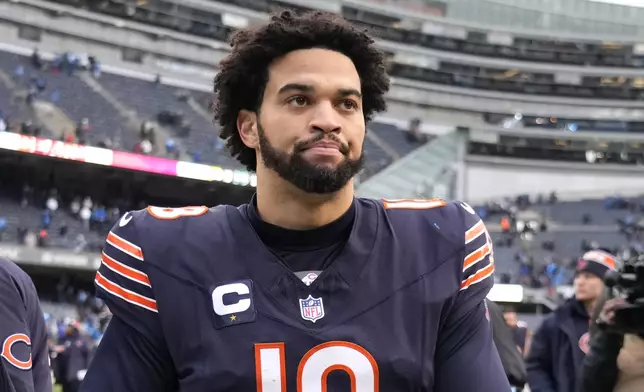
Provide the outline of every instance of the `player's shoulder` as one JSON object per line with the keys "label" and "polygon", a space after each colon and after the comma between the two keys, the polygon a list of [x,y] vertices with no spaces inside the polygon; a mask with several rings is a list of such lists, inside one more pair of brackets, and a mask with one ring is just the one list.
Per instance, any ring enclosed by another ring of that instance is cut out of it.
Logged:
{"label": "player's shoulder", "polygon": [[36,296],[35,288],[31,279],[17,264],[5,258],[0,257],[0,296],[4,296],[8,298],[16,298],[17,294],[25,305],[32,301],[30,300]]}
{"label": "player's shoulder", "polygon": [[147,225],[152,226],[174,227],[186,223],[185,218],[212,217],[222,213],[228,206],[222,206],[224,205],[210,208],[206,206],[160,207],[162,206],[148,206],[142,209],[129,211],[123,214],[117,224],[118,227],[127,227],[132,221],[135,226]]}
{"label": "player's shoulder", "polygon": [[464,233],[476,225],[483,226],[483,224],[473,208],[463,201],[447,201],[436,198],[434,199],[399,199],[395,200],[383,199],[382,204],[390,221],[394,224],[394,229],[405,230],[412,228],[419,229],[424,231],[433,230],[440,234],[456,244],[463,245]]}
{"label": "player's shoulder", "polygon": [[183,264],[185,260],[200,260],[195,257],[186,257],[187,254],[195,252],[207,252],[207,247],[218,238],[223,238],[228,226],[227,214],[232,210],[237,210],[232,206],[224,205],[210,208],[205,206],[169,207],[148,206],[144,209],[126,212],[115,224],[107,236],[106,243],[113,248],[136,259],[164,270],[177,268],[178,260]]}
{"label": "player's shoulder", "polygon": [[27,273],[22,270],[17,264],[5,258],[0,257],[0,286],[9,282],[13,282],[18,283],[22,285],[29,284],[31,280]]}
{"label": "player's shoulder", "polygon": [[[173,236],[180,231],[184,233],[183,236],[189,235],[193,233],[185,233],[186,228],[195,230],[205,225],[221,223],[225,219],[225,215],[228,208],[235,208],[228,206],[219,206],[211,208],[203,206],[169,207],[149,206],[143,209],[130,211],[123,214],[113,227],[110,232],[119,235],[123,235],[145,242],[148,237],[161,238],[168,236]],[[180,238],[174,237],[175,240]]]}

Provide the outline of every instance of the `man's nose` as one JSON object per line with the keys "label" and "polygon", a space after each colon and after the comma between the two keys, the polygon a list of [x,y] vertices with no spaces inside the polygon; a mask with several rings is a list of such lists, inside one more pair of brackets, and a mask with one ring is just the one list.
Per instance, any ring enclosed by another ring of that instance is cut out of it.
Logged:
{"label": "man's nose", "polygon": [[310,127],[319,132],[328,133],[338,133],[341,129],[341,125],[339,119],[340,115],[335,108],[330,102],[322,102],[315,106],[310,124]]}

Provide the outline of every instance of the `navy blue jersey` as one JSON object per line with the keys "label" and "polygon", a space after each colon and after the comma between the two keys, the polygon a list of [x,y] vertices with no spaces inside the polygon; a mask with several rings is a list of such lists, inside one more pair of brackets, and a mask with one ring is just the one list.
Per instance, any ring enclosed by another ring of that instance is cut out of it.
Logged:
{"label": "navy blue jersey", "polygon": [[0,257],[0,342],[1,346],[0,357],[6,375],[17,392],[46,392],[52,390],[47,342],[47,336],[44,318],[33,283],[26,273],[13,263]]}
{"label": "navy blue jersey", "polygon": [[5,392],[16,392],[16,391],[10,378],[8,373],[5,368],[4,361],[0,361],[0,391]]}
{"label": "navy blue jersey", "polygon": [[98,295],[107,303],[114,315],[81,387],[81,392],[245,391],[279,392],[388,391],[510,391],[509,385],[493,342],[484,300],[492,285],[494,268],[491,243],[483,223],[467,204],[428,200],[377,201],[356,198],[354,224],[344,248],[314,281],[303,282],[261,242],[248,219],[248,206],[193,207],[174,209],[154,207],[125,214],[109,233],[96,280]]}

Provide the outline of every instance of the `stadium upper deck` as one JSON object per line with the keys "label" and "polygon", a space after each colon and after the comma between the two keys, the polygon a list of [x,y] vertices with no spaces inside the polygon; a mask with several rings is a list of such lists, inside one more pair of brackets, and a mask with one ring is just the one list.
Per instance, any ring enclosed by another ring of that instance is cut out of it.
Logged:
{"label": "stadium upper deck", "polygon": [[[375,9],[367,10],[362,1],[337,2],[337,9],[356,23],[368,26],[379,37],[378,44],[391,54],[391,73],[396,77],[390,96],[392,100],[478,112],[513,114],[518,111],[526,115],[604,119],[637,120],[644,117],[640,102],[643,72],[637,67],[643,62],[639,45],[627,40],[605,42],[598,38],[561,38],[513,32],[490,28],[458,26],[416,15],[404,17],[394,10],[386,14]],[[292,5],[273,1],[253,2],[236,7],[228,2],[205,1],[177,2],[173,0],[159,0],[133,6],[122,1],[110,0],[89,9],[140,23],[159,26],[194,36],[195,45],[209,45],[218,48],[205,58],[192,49],[182,51],[183,62],[210,65],[227,50],[223,42],[235,28],[266,17],[266,13],[248,9],[252,6],[270,10]],[[50,31],[56,34],[80,34],[68,18],[85,2],[80,0],[62,0],[56,1],[78,5],[76,9],[55,11],[50,3],[37,0],[24,0],[19,6],[21,10],[41,8],[59,15],[57,25],[39,23],[39,17],[14,18],[14,23],[31,23],[37,30],[18,33],[28,35]],[[175,39],[159,30],[149,30],[146,34],[157,37],[154,45],[150,45],[150,51],[161,50],[153,55],[158,63],[164,62],[170,67],[183,67],[180,62],[168,60],[165,41]],[[140,61],[150,54],[133,44],[122,56]],[[110,23],[135,30],[137,25],[103,18],[100,29],[107,29]],[[128,45],[115,33],[113,45]],[[87,39],[92,40],[95,34],[86,33]],[[208,42],[196,36],[209,37]]]}
{"label": "stadium upper deck", "polygon": [[[234,161],[221,153],[222,145],[211,128],[206,99],[201,91],[187,91],[151,81],[105,73],[97,81],[80,74],[68,79],[62,76],[48,74],[46,78],[57,94],[40,94],[38,99],[60,107],[72,124],[89,115],[94,131],[89,134],[90,143],[103,145],[108,138],[113,147],[128,150],[141,147],[137,127],[144,121],[153,120],[159,125],[155,153],[190,161],[217,164],[224,167],[239,168]],[[611,151],[604,155],[611,160],[628,163],[641,161],[636,155],[641,153],[636,136],[612,142],[611,132],[589,136],[594,142],[581,141],[581,132],[573,140],[557,141],[557,132],[548,132],[534,138],[525,139],[520,133],[527,127],[570,132],[586,130],[637,133],[641,131],[641,121],[627,121],[640,116],[638,88],[631,88],[636,79],[583,76],[582,81],[596,86],[563,87],[564,93],[585,95],[584,104],[602,108],[597,110],[572,111],[565,117],[542,112],[536,115],[521,110],[521,105],[509,98],[509,105],[492,107],[499,112],[481,109],[478,126],[482,131],[492,132],[493,128],[485,129],[484,122],[505,127],[504,132],[515,132],[509,135],[499,133],[493,138],[504,147],[501,156],[509,150],[524,150],[535,156],[532,150],[544,151],[546,156],[557,156],[561,159],[585,160],[586,152],[591,149]],[[198,35],[213,36],[222,40],[237,26],[251,19],[234,19],[229,6],[221,2],[194,2],[178,5],[170,0],[159,0],[137,5],[119,1],[108,1],[93,10]],[[398,62],[403,57],[394,55],[390,66],[396,81],[404,81],[408,71],[407,83],[414,84],[412,77],[420,79],[440,75],[431,85],[445,84],[446,89],[458,85],[468,85],[470,90],[481,88],[501,88],[508,94],[515,92],[532,99],[540,94],[561,94],[556,74],[529,75],[522,71],[493,72],[486,68],[454,62],[438,62],[434,70]],[[367,24],[380,36],[436,49],[437,42],[449,40],[459,43],[439,52],[450,55],[490,47],[490,41],[499,40],[492,32],[471,31],[457,39],[454,32],[424,33],[422,28],[394,14],[385,15],[346,5],[340,10],[356,23]],[[550,53],[553,66],[561,62],[575,63],[574,53],[583,56],[590,65],[584,70],[605,70],[605,60],[612,64],[615,56],[631,61],[638,57],[628,54],[636,50],[632,44],[607,46],[591,42],[566,42],[507,35],[513,42],[491,46],[510,48],[519,56],[532,53]],[[419,145],[406,135],[394,131],[394,127],[389,124],[374,122],[366,146],[368,162],[365,179]],[[252,2],[250,6],[269,11],[285,5],[278,2]],[[19,95],[30,83],[27,76],[12,90]],[[618,107],[622,105],[633,107],[630,111],[615,109],[614,113],[602,106],[606,102]],[[497,54],[486,49],[472,57],[494,59]],[[234,7],[241,16],[248,12],[261,19],[266,14]],[[480,140],[469,150],[476,154],[487,149]],[[40,7],[46,4],[37,0],[25,0],[25,6]],[[5,70],[11,73],[17,66],[13,55],[14,63],[7,60]],[[461,116],[452,112],[452,124],[461,126]],[[202,13],[205,4],[224,11]],[[539,64],[528,57],[518,59],[524,64]],[[170,150],[166,149],[168,139],[177,145]],[[60,0],[67,3],[82,4],[79,0]],[[593,120],[597,117],[620,118],[613,120]],[[550,105],[566,112],[566,105]],[[110,114],[103,118],[97,108]],[[558,150],[567,150],[571,153],[559,154]],[[611,68],[617,73],[626,68]],[[77,103],[79,96],[87,98]],[[543,99],[556,100],[549,95]],[[574,56],[561,57],[566,53]]]}
{"label": "stadium upper deck", "polygon": [[[156,82],[103,73],[97,79],[77,64],[65,69],[62,63],[65,55],[61,55],[51,62],[42,60],[42,67],[35,67],[32,58],[0,51],[0,97],[0,112],[11,128],[20,127],[26,120],[40,125],[38,134],[22,129],[24,133],[87,144],[186,160],[198,163],[214,164],[229,169],[243,169],[236,161],[228,156],[213,124],[209,110],[211,96],[202,92],[178,88]],[[364,178],[370,176],[424,143],[425,139],[415,139],[412,135],[389,124],[375,122],[370,124],[370,134],[365,143],[367,158]],[[88,122],[89,131],[80,135],[78,131],[84,119]],[[151,136],[144,136],[145,122],[153,129]],[[145,139],[151,142],[151,150],[141,143]],[[58,113],[57,120],[52,119],[52,112]]]}

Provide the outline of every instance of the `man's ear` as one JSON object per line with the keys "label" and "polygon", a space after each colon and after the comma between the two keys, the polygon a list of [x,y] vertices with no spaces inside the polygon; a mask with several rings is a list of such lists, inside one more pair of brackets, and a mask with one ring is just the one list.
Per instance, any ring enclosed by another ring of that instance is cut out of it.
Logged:
{"label": "man's ear", "polygon": [[238,114],[237,121],[237,128],[240,136],[243,142],[248,148],[255,149],[258,147],[257,117],[257,113],[247,110],[240,110]]}

